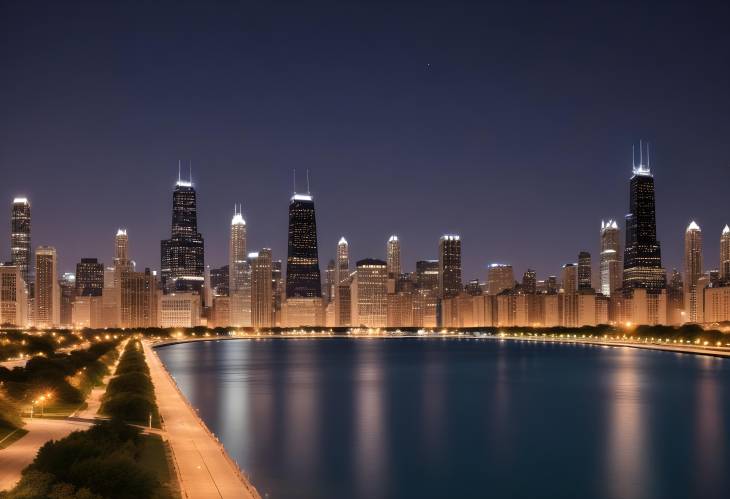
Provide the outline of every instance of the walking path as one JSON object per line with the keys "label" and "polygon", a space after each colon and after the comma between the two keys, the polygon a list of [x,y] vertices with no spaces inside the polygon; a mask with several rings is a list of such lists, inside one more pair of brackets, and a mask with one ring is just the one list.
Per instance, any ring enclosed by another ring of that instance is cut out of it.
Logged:
{"label": "walking path", "polygon": [[57,440],[66,436],[72,432],[88,428],[91,424],[87,422],[58,419],[26,418],[24,428],[28,433],[6,448],[0,451],[0,490],[11,489],[19,480],[23,469],[32,462],[41,446],[49,440]]}
{"label": "walking path", "polygon": [[145,356],[149,366],[159,411],[167,431],[166,435],[173,453],[180,482],[180,487],[184,497],[207,499],[213,498],[260,499],[258,494],[226,452],[200,419],[179,390],[148,341],[143,341]]}

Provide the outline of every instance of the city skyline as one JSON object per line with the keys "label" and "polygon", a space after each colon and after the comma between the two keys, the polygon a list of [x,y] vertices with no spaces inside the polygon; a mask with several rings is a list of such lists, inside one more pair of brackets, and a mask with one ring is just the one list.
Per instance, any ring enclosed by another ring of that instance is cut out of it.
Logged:
{"label": "city skyline", "polygon": [[[214,267],[226,263],[230,205],[242,202],[252,248],[270,247],[276,259],[287,249],[283,201],[291,195],[291,168],[310,169],[312,192],[316,196],[322,271],[342,234],[351,244],[352,262],[369,257],[384,257],[384,242],[392,233],[400,236],[403,267],[412,271],[414,261],[437,258],[437,238],[453,232],[462,236],[464,279],[483,278],[490,262],[511,262],[518,277],[529,266],[541,276],[555,274],[582,249],[598,260],[597,223],[610,218],[623,222],[628,204],[627,180],[631,161],[630,145],[642,138],[650,142],[656,179],[657,229],[665,268],[681,268],[683,228],[694,219],[710,236],[727,224],[729,169],[730,96],[724,90],[730,80],[726,49],[730,35],[715,9],[664,4],[659,11],[643,5],[532,5],[528,8],[471,4],[443,10],[437,5],[389,6],[388,12],[357,8],[350,14],[324,8],[296,6],[275,13],[269,5],[249,5],[244,11],[229,6],[149,5],[142,17],[122,5],[95,5],[81,10],[64,24],[45,21],[68,12],[52,4],[44,17],[31,4],[4,4],[0,23],[8,38],[2,53],[9,77],[0,82],[0,99],[6,112],[0,131],[5,138],[0,154],[0,168],[5,174],[0,200],[27,195],[34,208],[33,245],[57,246],[60,271],[72,271],[82,256],[111,262],[108,241],[118,226],[128,228],[138,266],[158,267],[158,241],[169,233],[169,195],[179,159],[190,160],[199,196],[199,228],[206,240],[206,261]],[[707,243],[705,261],[716,262],[718,249]],[[8,241],[3,237],[0,252],[9,255]],[[75,223],[61,223],[66,213]],[[64,50],[53,50],[64,39]]]}
{"label": "city skyline", "polygon": [[[555,269],[544,272],[538,271],[536,272],[539,279],[544,279],[550,276],[558,276],[566,263],[578,263],[580,254],[587,251],[590,263],[592,286],[598,290],[602,289],[600,254],[605,221],[601,219],[595,235],[595,244],[582,246],[580,251],[576,250],[574,255],[566,255],[562,262],[556,263]],[[197,220],[199,213],[197,197],[200,193],[192,179],[192,167],[190,167],[190,180],[182,180],[180,173],[172,191],[173,197],[173,230],[174,232],[176,220],[186,219],[181,213],[176,215],[176,211],[180,211],[179,200],[181,189],[185,193],[192,193],[192,230],[197,230]],[[415,272],[417,260],[438,259],[439,251],[439,240],[447,234],[440,234],[433,242],[434,249],[433,256],[418,257],[415,261],[400,260],[401,244],[401,238],[396,234],[403,233],[396,231],[394,233],[386,236],[382,242],[382,251],[362,258],[378,258],[387,259],[388,249],[393,242],[397,242],[399,266],[406,272]],[[536,265],[528,263],[515,263],[506,260],[485,262],[477,275],[472,275],[466,269],[465,261],[462,257],[462,279],[464,286],[470,279],[477,279],[481,282],[487,283],[489,269],[496,263],[502,265],[509,265],[515,269],[514,276],[521,275],[523,270],[535,272]],[[704,259],[707,263],[705,270],[717,270],[721,269],[720,258],[720,243],[706,245],[703,249]],[[331,258],[336,260],[338,244],[329,244],[330,241],[323,242],[317,229],[318,249],[320,255],[318,260],[320,267],[326,267],[326,262]],[[59,264],[60,273],[68,272],[73,273],[77,264],[84,258],[95,258],[105,265],[113,265],[116,258],[113,250],[106,253],[113,253],[105,262],[105,255],[82,255],[67,269]],[[684,267],[684,230],[677,244],[681,251],[680,260],[676,265],[666,265],[664,258],[660,263],[668,276],[674,268],[681,271]],[[215,254],[219,253],[215,244],[209,244],[205,249],[204,265],[215,268],[230,264],[230,261],[212,262],[208,260],[207,255],[211,253]],[[10,210],[12,217],[19,203],[26,211],[29,205],[32,213],[33,200],[26,196],[15,195]],[[236,202],[234,210],[234,218],[228,227],[234,227],[243,221],[243,230],[247,232],[247,225],[243,218],[243,207]],[[609,218],[609,223],[611,222],[618,227],[621,252],[625,250],[626,216],[620,223]],[[646,167],[646,176],[653,180],[653,175],[646,165],[634,160],[632,166],[632,176],[628,179],[637,178],[645,178],[643,172],[636,176],[637,168]],[[306,194],[296,192],[291,195],[290,202],[296,200],[300,202],[314,200],[316,196],[310,192]],[[149,268],[156,270],[161,270],[160,261],[155,264],[143,264],[136,258],[131,258],[137,265],[138,270]],[[31,244],[30,252],[31,256],[37,246],[52,246],[57,249],[59,262],[64,261],[62,257],[63,249],[51,244]],[[131,224],[125,224],[116,229],[115,242],[119,237],[122,231],[126,242],[128,236],[126,227]],[[286,260],[286,252],[280,254],[272,251],[273,260]],[[226,257],[229,258],[230,248],[230,234],[225,242],[226,250]],[[421,248],[420,252],[411,249],[410,253],[415,252],[419,254],[428,252],[428,248]],[[245,248],[248,237],[244,232],[243,254],[246,254]],[[657,209],[657,219],[661,219],[661,205]],[[717,235],[718,242],[723,228],[728,224],[723,224]],[[147,243],[138,240],[139,248],[143,248]],[[33,225],[37,221],[35,213],[31,216]],[[200,232],[195,234],[206,240],[204,233]],[[358,255],[363,253],[355,248],[353,255]],[[324,287],[324,271],[320,279]],[[32,238],[37,238],[36,231],[32,231]],[[3,261],[12,262],[11,255]],[[591,254],[599,255],[599,258],[590,258]],[[264,243],[260,247],[270,247],[270,244]],[[690,218],[689,223],[695,223],[695,218]],[[340,235],[340,244],[345,236]],[[621,272],[623,272],[623,263],[621,260]],[[467,248],[466,254],[471,253]],[[717,264],[712,266],[715,259]],[[372,242],[365,246],[372,246]],[[459,233],[458,238],[463,238]],[[718,254],[713,258],[713,253]],[[657,237],[661,242],[661,236]],[[516,277],[514,281],[520,281]],[[230,209],[227,215],[230,216]]]}

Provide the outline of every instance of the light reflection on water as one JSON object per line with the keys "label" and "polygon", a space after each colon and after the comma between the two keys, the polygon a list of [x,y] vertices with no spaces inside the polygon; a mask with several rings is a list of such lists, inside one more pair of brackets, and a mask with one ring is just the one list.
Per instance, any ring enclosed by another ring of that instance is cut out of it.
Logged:
{"label": "light reflection on water", "polygon": [[265,497],[379,498],[502,497],[586,497],[614,499],[694,497],[711,498],[728,497],[728,433],[725,426],[730,419],[730,361],[633,349],[470,340],[454,341],[405,339],[335,340],[244,340],[181,344],[157,350],[183,391]]}

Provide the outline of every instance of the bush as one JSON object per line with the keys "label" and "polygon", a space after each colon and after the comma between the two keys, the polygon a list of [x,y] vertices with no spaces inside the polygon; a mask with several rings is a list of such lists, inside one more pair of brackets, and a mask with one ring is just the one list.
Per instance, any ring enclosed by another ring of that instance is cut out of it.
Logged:
{"label": "bush", "polygon": [[34,462],[24,470],[20,483],[11,491],[0,494],[1,499],[39,499],[43,498],[58,499],[132,499],[154,497],[161,493],[161,485],[157,479],[140,465],[138,461],[144,442],[140,437],[139,430],[119,422],[103,422],[86,431],[73,433],[61,440],[48,442],[41,447]]}
{"label": "bush", "polygon": [[155,416],[156,410],[155,403],[147,397],[137,394],[124,392],[116,395],[103,402],[100,412],[108,415],[115,419],[119,419],[125,421],[137,422],[146,424],[151,413]]}
{"label": "bush", "polygon": [[125,392],[137,394],[150,398],[153,394],[153,387],[148,375],[138,371],[121,374],[111,379],[108,384],[105,396],[110,398],[119,393]]}

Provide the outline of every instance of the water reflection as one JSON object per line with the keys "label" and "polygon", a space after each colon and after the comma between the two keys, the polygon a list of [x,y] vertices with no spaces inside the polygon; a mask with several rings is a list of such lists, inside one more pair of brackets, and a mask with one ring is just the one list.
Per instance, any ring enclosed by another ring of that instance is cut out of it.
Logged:
{"label": "water reflection", "polygon": [[696,452],[697,456],[695,471],[696,480],[695,487],[697,497],[712,497],[717,483],[722,482],[727,471],[724,461],[724,451],[725,433],[723,425],[721,405],[722,385],[718,380],[715,370],[720,359],[706,357],[702,363],[704,368],[697,381],[695,411]]}
{"label": "water reflection", "polygon": [[607,431],[608,475],[605,482],[610,492],[609,496],[618,499],[634,499],[648,496],[647,465],[652,456],[648,455],[646,417],[642,395],[642,383],[638,350],[630,348],[616,349],[617,355],[614,369],[611,374],[608,405],[610,412]]}
{"label": "water reflection", "polygon": [[355,432],[354,475],[356,480],[359,497],[382,497],[385,484],[385,470],[388,465],[385,445],[387,437],[384,424],[385,410],[385,374],[381,359],[382,349],[380,340],[358,342],[357,348],[354,401],[355,405]]}

